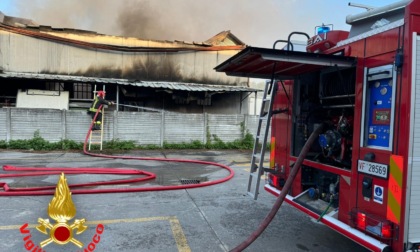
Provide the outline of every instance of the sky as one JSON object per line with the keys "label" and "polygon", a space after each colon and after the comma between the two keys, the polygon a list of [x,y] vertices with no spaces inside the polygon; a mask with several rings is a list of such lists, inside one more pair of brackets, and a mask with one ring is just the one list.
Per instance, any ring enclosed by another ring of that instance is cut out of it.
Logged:
{"label": "sky", "polygon": [[[290,33],[295,31],[304,32],[312,36],[315,32],[315,27],[324,24],[332,24],[334,30],[349,30],[350,26],[345,23],[347,15],[360,13],[366,11],[365,9],[348,6],[349,1],[337,0],[216,0],[209,1],[197,0],[37,0],[0,0],[0,11],[6,15],[31,19],[39,24],[60,28],[71,28],[94,31],[109,35],[138,37],[143,39],[174,40],[202,42],[222,31],[229,30],[247,45],[262,47],[272,47],[274,41],[287,38]],[[396,0],[356,0],[355,3],[378,7],[397,2]],[[294,36],[291,40],[305,40],[304,37]]]}

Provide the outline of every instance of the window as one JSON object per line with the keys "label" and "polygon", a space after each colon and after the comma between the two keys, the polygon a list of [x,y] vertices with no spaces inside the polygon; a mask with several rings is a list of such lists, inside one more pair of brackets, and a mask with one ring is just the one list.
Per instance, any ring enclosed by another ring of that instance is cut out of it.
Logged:
{"label": "window", "polygon": [[73,86],[73,98],[76,99],[91,99],[92,97],[92,88],[90,84],[82,83],[74,83]]}
{"label": "window", "polygon": [[63,91],[64,89],[64,85],[63,83],[55,82],[46,82],[46,90],[55,91]]}

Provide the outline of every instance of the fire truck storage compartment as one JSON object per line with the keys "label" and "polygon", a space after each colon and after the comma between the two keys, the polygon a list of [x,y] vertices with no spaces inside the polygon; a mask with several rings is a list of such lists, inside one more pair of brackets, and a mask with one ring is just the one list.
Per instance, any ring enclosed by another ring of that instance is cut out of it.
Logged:
{"label": "fire truck storage compartment", "polygon": [[351,169],[351,157],[353,130],[353,121],[355,97],[355,68],[340,69],[335,67],[330,67],[314,73],[302,75],[294,81],[294,111],[292,151],[292,156],[298,156],[302,148],[310,134],[318,124],[326,123],[328,126],[320,136],[316,144],[313,145],[306,158],[311,160],[341,168]]}
{"label": "fire truck storage compartment", "polygon": [[307,166],[301,166],[302,176],[302,185],[304,192],[300,195],[297,196],[294,200],[307,208],[320,215],[321,215],[325,210],[327,214],[334,210],[338,208],[339,182],[339,175],[317,169]]}
{"label": "fire truck storage compartment", "polygon": [[[347,68],[328,67],[316,72],[300,75],[294,80],[293,121],[292,156],[298,156],[311,132],[319,125],[323,123],[327,125],[322,134],[318,137],[318,141],[313,144],[305,159],[341,169],[351,169],[351,158],[353,131],[353,122],[355,98],[355,85],[356,67]],[[301,186],[303,193],[294,199],[299,203],[320,214],[326,209],[332,210],[338,207],[339,175],[326,171],[308,166],[302,166],[301,173]]]}

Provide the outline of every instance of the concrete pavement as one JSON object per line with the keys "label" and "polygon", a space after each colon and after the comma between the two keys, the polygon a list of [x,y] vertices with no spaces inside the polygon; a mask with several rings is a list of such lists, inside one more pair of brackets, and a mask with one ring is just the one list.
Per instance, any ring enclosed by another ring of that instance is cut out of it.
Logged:
{"label": "concrete pavement", "polygon": [[[76,219],[86,218],[89,229],[82,234],[73,236],[85,246],[81,249],[70,243],[63,246],[52,243],[44,247],[44,251],[176,251],[184,252],[193,251],[229,251],[245,239],[256,229],[273,205],[275,198],[262,190],[257,202],[245,195],[248,178],[248,169],[251,152],[247,151],[134,151],[126,154],[138,156],[191,159],[212,161],[228,165],[236,172],[234,178],[227,182],[208,187],[168,191],[132,193],[98,194],[72,195],[77,211]],[[225,176],[227,172],[214,167],[167,162],[96,158],[73,152],[56,152],[42,153],[4,151],[0,153],[0,164],[43,167],[115,167],[132,168],[155,172],[158,176],[157,181],[145,183],[149,185],[167,185],[179,183],[180,179],[215,179]],[[298,252],[307,251],[323,252],[344,251],[367,251],[358,245],[325,226],[314,221],[285,203],[268,228],[246,251],[294,251]],[[36,245],[49,237],[35,229],[38,218],[48,219],[47,208],[53,196],[20,196],[18,197],[0,197],[1,212],[0,217],[0,251],[28,251],[24,244],[30,239]],[[1,179],[13,185],[56,185],[59,176],[43,176],[35,178]],[[84,181],[115,179],[110,175],[80,175],[74,176],[68,175],[68,184]],[[98,235],[98,224],[103,225],[104,231]],[[24,223],[29,223],[28,229],[21,230]],[[98,243],[93,242],[95,235],[101,239]],[[32,237],[25,240],[29,233]],[[88,247],[91,242],[94,246]]]}

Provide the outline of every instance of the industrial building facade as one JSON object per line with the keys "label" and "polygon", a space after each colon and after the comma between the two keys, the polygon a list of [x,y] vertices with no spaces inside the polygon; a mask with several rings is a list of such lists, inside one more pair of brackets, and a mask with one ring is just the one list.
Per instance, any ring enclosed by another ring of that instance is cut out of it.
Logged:
{"label": "industrial building facade", "polygon": [[133,110],[129,106],[160,109],[188,113],[206,112],[211,113],[248,114],[248,97],[258,90],[249,87],[248,78],[229,77],[213,70],[215,66],[245,48],[245,44],[228,31],[222,32],[204,42],[166,41],[145,40],[131,37],[121,37],[99,34],[95,32],[37,25],[30,20],[0,15],[0,77],[3,83],[0,93],[0,102],[2,106],[71,109],[85,108],[93,97],[93,90],[106,88],[107,98],[117,102],[117,110]]}
{"label": "industrial building facade", "polygon": [[[0,140],[29,139],[38,130],[45,139],[52,141],[67,139],[83,141],[91,119],[86,114],[86,109],[90,106],[95,90],[105,89],[107,100],[115,101],[115,105],[106,108],[105,119],[106,140],[118,139],[125,140],[133,140],[139,144],[154,144],[161,145],[165,142],[185,142],[196,140],[206,142],[209,135],[216,135],[226,142],[241,137],[247,129],[252,133],[257,116],[248,114],[256,112],[256,107],[249,104],[249,99],[257,99],[257,89],[249,88],[249,78],[231,77],[215,71],[213,68],[247,46],[229,31],[222,32],[204,42],[166,41],[145,40],[136,38],[111,36],[89,31],[41,26],[30,20],[6,16],[0,12],[0,78],[1,82],[0,97],[0,121],[3,126],[0,132]],[[185,138],[185,129],[194,133]],[[168,123],[179,126],[171,128]]]}

